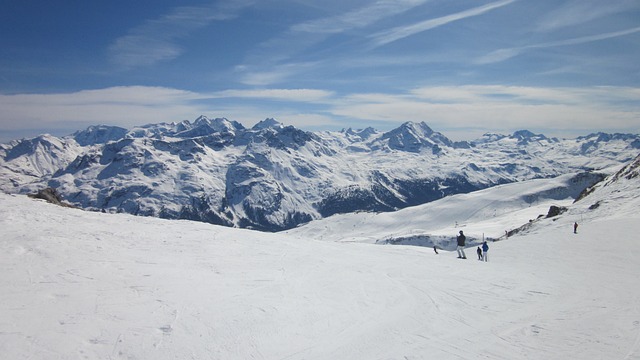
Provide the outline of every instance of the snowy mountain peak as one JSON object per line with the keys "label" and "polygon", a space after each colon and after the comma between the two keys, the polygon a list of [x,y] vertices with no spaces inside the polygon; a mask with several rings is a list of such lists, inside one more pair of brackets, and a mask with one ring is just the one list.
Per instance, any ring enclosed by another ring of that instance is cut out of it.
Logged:
{"label": "snowy mountain peak", "polygon": [[481,138],[474,141],[473,143],[478,144],[496,142],[501,140],[507,137],[506,135],[495,133],[484,133]]}
{"label": "snowy mountain peak", "polygon": [[202,123],[210,124],[213,121],[207,117],[208,116],[202,115],[201,115],[194,121],[194,125],[198,126],[199,125]]}
{"label": "snowy mountain peak", "polygon": [[638,155],[632,162],[625,166],[619,171],[610,178],[609,180],[605,182],[605,186],[606,186],[619,181],[633,181],[635,184],[635,186],[640,193],[640,155]]}
{"label": "snowy mountain peak", "polygon": [[58,138],[48,134],[44,134],[31,139],[24,139],[13,141],[7,145],[3,145],[0,149],[5,150],[3,155],[4,161],[10,161],[18,158],[31,156],[35,154],[40,157],[49,154],[52,156],[57,156],[59,152],[62,152],[66,146],[64,141]]}
{"label": "snowy mountain peak", "polygon": [[350,138],[355,137],[353,136],[360,138],[361,140],[365,140],[378,133],[377,132],[373,127],[368,127],[364,129],[359,129],[355,130],[351,128],[345,129],[344,128],[341,132],[346,135]]}
{"label": "snowy mountain peak", "polygon": [[388,147],[395,150],[399,150],[411,152],[418,152],[423,148],[430,148],[437,152],[441,150],[440,146],[444,146],[453,147],[453,142],[439,132],[435,132],[424,122],[417,123],[413,122],[406,122],[399,127],[386,133],[381,136],[381,140],[387,140]]}
{"label": "snowy mountain peak", "polygon": [[520,130],[513,133],[512,138],[516,139],[520,143],[526,143],[538,141],[548,141],[549,139],[545,136],[540,134],[536,134],[528,130]]}
{"label": "snowy mountain peak", "polygon": [[184,138],[206,136],[216,133],[235,133],[236,130],[245,129],[242,125],[234,121],[230,121],[225,118],[220,118],[210,119],[205,116],[199,116],[192,125],[188,122],[183,122],[183,130],[176,133],[174,136]]}
{"label": "snowy mountain peak", "polygon": [[73,137],[79,145],[84,146],[100,144],[105,144],[111,141],[115,141],[123,139],[129,131],[124,128],[114,126],[98,125],[89,127],[85,130],[76,132],[72,135]]}
{"label": "snowy mountain peak", "polygon": [[610,134],[599,132],[601,133],[594,133],[576,138],[576,141],[583,142],[583,151],[588,151],[597,148],[599,144],[612,142],[616,141],[628,143],[628,147],[635,149],[640,149],[640,136],[633,134],[626,134],[618,133]]}
{"label": "snowy mountain peak", "polygon": [[66,167],[78,154],[81,148],[76,142],[68,138],[59,138],[45,134],[31,139],[17,140],[5,145],[0,145],[0,190],[9,191],[20,188],[25,189],[34,183],[38,183],[42,178],[46,178],[52,175],[60,169]]}
{"label": "snowy mountain peak", "polygon": [[405,122],[397,129],[401,131],[411,132],[423,137],[427,137],[431,136],[435,132],[424,122],[417,123],[415,122]]}
{"label": "snowy mountain peak", "polygon": [[219,118],[211,119],[205,116],[199,116],[194,122],[193,127],[208,126],[217,132],[221,132],[226,131],[235,130],[239,128],[244,128],[236,122],[228,120],[227,118]]}
{"label": "snowy mountain peak", "polygon": [[520,130],[513,133],[513,137],[523,139],[528,138],[532,138],[536,136],[537,135],[528,130]]}
{"label": "snowy mountain peak", "polygon": [[620,169],[620,170],[594,185],[584,190],[577,199],[576,203],[586,204],[589,210],[604,209],[605,214],[611,211],[610,207],[614,204],[621,209],[626,208],[632,213],[637,214],[638,202],[640,198],[640,154],[635,159]]}
{"label": "snowy mountain peak", "polygon": [[612,134],[600,132],[596,133],[592,133],[588,135],[576,138],[580,140],[586,139],[599,142],[605,142],[613,140],[628,140],[636,137],[636,135],[630,134],[616,133]]}
{"label": "snowy mountain peak", "polygon": [[284,125],[273,118],[268,118],[266,119],[261,121],[255,125],[252,129],[256,130],[260,130],[270,128],[280,129],[284,127]]}

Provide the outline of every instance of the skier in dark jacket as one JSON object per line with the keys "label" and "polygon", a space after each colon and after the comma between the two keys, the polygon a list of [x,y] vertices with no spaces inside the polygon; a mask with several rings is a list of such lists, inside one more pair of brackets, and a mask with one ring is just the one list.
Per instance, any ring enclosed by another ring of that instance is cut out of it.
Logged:
{"label": "skier in dark jacket", "polygon": [[458,247],[457,245],[458,258],[465,259],[466,259],[466,256],[464,252],[464,249],[466,238],[461,229],[458,236],[457,237],[457,241]]}
{"label": "skier in dark jacket", "polygon": [[478,260],[482,260],[483,258],[483,253],[481,248],[479,247],[477,247],[477,250]]}

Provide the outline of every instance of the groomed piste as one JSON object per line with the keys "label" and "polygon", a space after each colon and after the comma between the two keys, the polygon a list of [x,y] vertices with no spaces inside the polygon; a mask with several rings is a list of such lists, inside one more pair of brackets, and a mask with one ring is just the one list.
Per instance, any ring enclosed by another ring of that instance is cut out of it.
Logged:
{"label": "groomed piste", "polygon": [[[640,194],[637,178],[618,177],[575,204],[569,199],[538,204],[559,203],[569,209],[559,216],[537,220],[530,228],[507,239],[489,243],[489,262],[475,261],[475,246],[467,249],[468,260],[458,260],[454,251],[441,250],[437,256],[431,247],[372,244],[380,228],[355,221],[331,226],[332,217],[324,220],[323,239],[304,236],[304,227],[289,233],[264,233],[193,222],[97,213],[59,207],[19,195],[0,195],[0,352],[5,359],[451,359],[640,359],[639,217]],[[481,216],[468,210],[488,205],[485,195],[467,194],[459,206],[446,207],[448,216],[429,217],[420,231],[455,229],[457,220],[469,237],[500,236],[507,225],[520,226],[528,204],[519,204],[510,185],[494,188],[491,197],[514,200],[489,203],[497,209]],[[405,211],[404,221],[418,223],[445,202],[456,203],[455,197]],[[358,242],[345,229],[356,227],[366,241]],[[408,233],[417,231],[413,224],[405,228]],[[403,232],[396,226],[389,233]],[[574,235],[573,223],[580,223]]]}

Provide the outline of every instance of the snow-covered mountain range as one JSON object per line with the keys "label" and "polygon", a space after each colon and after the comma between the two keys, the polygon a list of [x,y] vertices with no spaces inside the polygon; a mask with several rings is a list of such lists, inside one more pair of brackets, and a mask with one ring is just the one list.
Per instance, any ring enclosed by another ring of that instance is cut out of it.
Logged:
{"label": "snow-covered mountain range", "polygon": [[302,223],[336,214],[363,211],[391,211],[430,202],[453,194],[465,193],[502,184],[580,172],[585,174],[574,178],[582,188],[592,185],[640,153],[640,136],[629,134],[593,134],[575,139],[550,138],[524,130],[510,135],[488,134],[474,141],[455,142],[423,123],[408,122],[389,132],[380,132],[370,128],[362,130],[346,129],[339,132],[306,132],[268,118],[249,128],[223,118],[212,119],[202,116],[194,121],[153,124],[128,129],[106,126],[94,126],[63,138],[44,135],[30,139],[16,140],[0,146],[0,190],[11,193],[31,193],[46,187],[55,188],[64,200],[82,208],[98,211],[127,213],[173,219],[189,219],[224,225],[275,231],[293,228]]}

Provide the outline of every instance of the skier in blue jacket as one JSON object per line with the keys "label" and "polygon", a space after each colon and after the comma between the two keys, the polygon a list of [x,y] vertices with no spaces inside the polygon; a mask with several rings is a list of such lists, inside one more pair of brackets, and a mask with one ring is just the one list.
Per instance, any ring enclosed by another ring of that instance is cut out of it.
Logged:
{"label": "skier in blue jacket", "polygon": [[486,241],[484,241],[482,245],[483,257],[483,259],[486,263],[488,260],[487,253],[489,249],[488,245]]}

